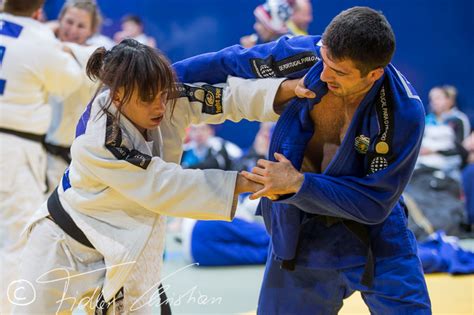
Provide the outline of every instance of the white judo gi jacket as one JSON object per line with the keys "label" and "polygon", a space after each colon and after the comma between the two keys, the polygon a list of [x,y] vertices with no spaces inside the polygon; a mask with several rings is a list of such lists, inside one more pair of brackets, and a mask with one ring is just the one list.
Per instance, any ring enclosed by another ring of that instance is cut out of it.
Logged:
{"label": "white judo gi jacket", "polygon": [[[273,109],[274,97],[283,79],[246,80],[229,77],[226,85],[208,86],[206,91],[196,86],[186,85],[177,101],[171,118],[171,105],[167,106],[166,113],[159,128],[148,132],[148,137],[153,142],[147,142],[130,121],[122,115],[120,119],[120,128],[114,135],[111,115],[102,114],[102,106],[109,100],[108,90],[98,95],[91,105],[90,117],[87,122],[85,133],[76,138],[71,148],[72,162],[58,189],[60,200],[64,208],[98,251],[103,255],[107,270],[102,292],[106,301],[111,300],[127,279],[133,278],[144,291],[159,283],[165,232],[163,215],[167,215],[205,220],[232,220],[231,214],[235,206],[234,193],[237,172],[217,170],[200,170],[182,169],[180,165],[185,128],[191,124],[206,123],[218,124],[227,119],[237,121],[243,119],[263,121],[276,121],[278,116]],[[32,223],[48,215],[46,202],[36,214]],[[135,271],[130,275],[136,261],[143,261],[143,266],[137,265]],[[116,109],[112,104],[110,111],[113,116]],[[145,247],[146,259],[141,259]],[[129,154],[121,155],[125,150]]]}
{"label": "white judo gi jacket", "polygon": [[[64,45],[70,48],[82,69],[82,82],[78,89],[65,99],[55,96],[50,97],[48,101],[52,108],[52,121],[46,136],[46,142],[49,144],[66,148],[70,147],[75,137],[76,124],[84,111],[88,103],[93,97],[99,85],[99,82],[94,82],[88,78],[85,72],[86,66],[89,58],[97,48],[96,46],[86,46],[73,43],[64,43]],[[48,152],[47,165],[47,174],[50,193],[53,190],[60,180],[69,163],[62,158],[61,156]]]}
{"label": "white judo gi jacket", "polygon": [[89,58],[98,47],[96,46],[86,46],[73,43],[65,43],[63,44],[71,49],[77,61],[81,67],[81,76],[82,74],[81,84],[76,90],[65,99],[55,96],[50,97],[48,102],[52,107],[53,112],[51,125],[46,138],[46,142],[59,146],[70,147],[75,137],[75,128],[78,120],[84,111],[87,104],[93,96],[99,85],[99,82],[94,82],[88,78],[85,72],[86,66]]}
{"label": "white judo gi jacket", "polygon": [[[51,122],[51,108],[47,101],[48,95],[53,94],[63,98],[72,93],[82,83],[81,68],[71,55],[63,51],[61,44],[47,26],[31,18],[16,16],[0,12],[0,128],[41,136],[45,134]],[[17,277],[18,256],[20,234],[31,217],[44,200],[46,164],[46,153],[41,143],[23,138],[4,132],[0,132],[0,258],[0,269],[9,271],[0,273],[0,313],[10,313],[9,304],[6,300],[5,286]]]}
{"label": "white judo gi jacket", "polygon": [[0,13],[0,18],[2,29],[0,36],[2,48],[0,74],[0,79],[5,81],[3,91],[0,95],[0,127],[36,134],[45,134],[49,127],[51,120],[51,108],[47,101],[48,94],[56,95],[61,98],[66,98],[80,86],[84,77],[77,61],[70,55],[62,50],[61,43],[57,40],[49,27],[31,18],[16,16],[5,13]]}

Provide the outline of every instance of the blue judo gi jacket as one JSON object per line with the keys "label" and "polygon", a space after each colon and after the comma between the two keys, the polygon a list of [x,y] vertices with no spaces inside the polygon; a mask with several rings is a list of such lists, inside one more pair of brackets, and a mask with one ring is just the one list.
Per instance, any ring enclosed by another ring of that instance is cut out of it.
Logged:
{"label": "blue judo gi jacket", "polygon": [[[273,258],[282,261],[294,260],[297,265],[313,268],[337,269],[363,265],[367,260],[367,245],[360,241],[348,227],[351,223],[358,222],[367,228],[374,260],[416,253],[416,241],[412,232],[407,229],[406,208],[401,195],[411,176],[418,154],[424,128],[424,111],[422,103],[411,85],[391,63],[384,70],[384,75],[377,81],[358,107],[340,147],[326,170],[322,174],[305,173],[303,185],[296,194],[283,196],[275,202],[262,198],[258,212],[264,217],[267,230],[271,236]],[[273,152],[279,152],[286,156],[297,169],[301,168],[306,147],[314,132],[310,112],[327,92],[327,85],[319,79],[323,68],[319,53],[320,36],[300,36],[291,38],[284,37],[277,41],[247,49],[236,45],[217,52],[190,58],[174,64],[179,79],[185,82],[202,81],[212,83],[225,81],[227,75],[254,78],[282,76],[297,78],[306,74],[305,85],[316,93],[317,99],[295,99],[290,101],[275,127],[270,146],[269,157],[274,161]]]}

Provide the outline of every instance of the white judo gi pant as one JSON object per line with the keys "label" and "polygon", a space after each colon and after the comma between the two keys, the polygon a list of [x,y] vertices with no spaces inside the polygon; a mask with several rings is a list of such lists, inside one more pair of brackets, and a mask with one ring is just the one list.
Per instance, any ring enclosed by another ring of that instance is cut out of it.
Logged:
{"label": "white judo gi pant", "polygon": [[10,283],[18,278],[18,269],[20,258],[21,248],[20,235],[33,214],[44,201],[46,162],[46,154],[41,144],[33,141],[24,139],[10,134],[0,133],[0,172],[1,176],[0,183],[0,276],[1,285],[0,314],[8,314],[11,310],[11,305],[8,301],[7,290]]}
{"label": "white judo gi pant", "polygon": [[[49,218],[44,218],[33,225],[22,253],[20,272],[21,281],[14,284],[10,289],[14,306],[13,314],[69,314],[81,304],[85,312],[93,315],[105,278],[106,267],[103,256],[96,250],[79,243],[67,234]],[[122,298],[113,303],[109,301],[110,305],[107,314],[151,314],[153,306],[158,305],[156,301],[156,290],[149,290],[158,284],[162,262],[161,255],[164,246],[161,228],[165,225],[161,219],[154,232],[151,236],[145,248],[124,284]]]}

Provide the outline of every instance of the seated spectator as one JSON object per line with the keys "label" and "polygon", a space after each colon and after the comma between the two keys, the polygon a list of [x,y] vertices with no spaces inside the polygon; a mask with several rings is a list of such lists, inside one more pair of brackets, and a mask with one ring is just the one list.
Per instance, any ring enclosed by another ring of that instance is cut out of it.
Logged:
{"label": "seated spectator", "polygon": [[254,29],[256,33],[250,35],[244,36],[240,39],[240,44],[244,47],[249,48],[255,45],[272,41],[277,39],[283,35],[291,33],[286,25],[292,13],[292,8],[287,0],[268,0],[265,4],[257,6],[254,11],[254,14],[256,21],[254,25]]}
{"label": "seated spectator", "polygon": [[449,85],[437,86],[431,89],[429,96],[431,113],[426,116],[426,125],[448,125],[455,131],[456,142],[460,143],[470,134],[470,123],[468,117],[457,108],[456,100],[457,98],[457,90],[455,87]]}
{"label": "seated spectator", "polygon": [[257,163],[259,159],[268,159],[268,152],[272,130],[275,124],[271,122],[265,122],[260,124],[260,127],[251,148],[249,150],[237,163],[236,170],[245,170],[250,171]]}
{"label": "seated spectator", "polygon": [[448,125],[426,125],[424,133],[419,157],[417,161],[417,167],[425,166],[443,171],[450,175],[452,177],[459,179],[459,174],[462,164],[462,155],[456,141],[454,131]]}
{"label": "seated spectator", "polygon": [[207,169],[212,168],[216,169],[229,170],[235,169],[235,163],[242,155],[242,150],[234,144],[221,138],[215,136],[214,129],[210,125],[204,124],[190,126],[188,133],[189,142],[185,144],[181,165],[186,168],[203,169]]}
{"label": "seated spectator", "polygon": [[454,87],[450,86],[443,86],[439,87],[434,87],[429,94],[431,113],[426,116],[426,126],[419,158],[417,162],[419,166],[426,166],[444,171],[448,175],[458,180],[460,179],[460,169],[464,166],[466,155],[466,151],[462,146],[462,142],[467,135],[466,128],[470,128],[466,115],[459,111],[456,107],[456,91]]}
{"label": "seated spectator", "polygon": [[470,136],[467,137],[463,143],[464,148],[468,151],[468,164],[463,170],[462,175],[464,192],[465,196],[467,217],[468,217],[467,223],[470,225],[470,230],[474,230],[473,228],[474,224],[474,132],[471,132]]}
{"label": "seated spectator", "polygon": [[291,33],[296,36],[303,35],[308,35],[308,28],[313,19],[312,5],[309,0],[295,0],[293,7],[293,13],[290,18],[291,19],[287,22],[287,26],[290,32]]}
{"label": "seated spectator", "polygon": [[128,15],[123,17],[121,23],[122,30],[114,34],[114,39],[116,43],[118,43],[127,38],[134,39],[141,43],[149,46],[155,48],[156,46],[156,42],[154,38],[150,36],[147,36],[144,32],[144,26],[142,21],[139,16],[133,15]]}
{"label": "seated spectator", "polygon": [[[198,263],[202,266],[220,266],[233,265],[264,264],[266,260],[269,241],[269,237],[263,225],[263,219],[255,215],[259,200],[250,200],[247,196],[239,201],[236,213],[236,217],[232,222],[200,221],[189,219],[184,219],[181,225],[181,237],[185,257],[189,261]],[[252,146],[247,154],[242,157],[236,164],[236,170],[249,170],[257,164],[258,159],[267,157],[271,134],[274,123],[266,122],[261,124]],[[196,141],[201,132],[210,130],[202,128],[197,134],[195,129],[190,132],[191,141]]]}

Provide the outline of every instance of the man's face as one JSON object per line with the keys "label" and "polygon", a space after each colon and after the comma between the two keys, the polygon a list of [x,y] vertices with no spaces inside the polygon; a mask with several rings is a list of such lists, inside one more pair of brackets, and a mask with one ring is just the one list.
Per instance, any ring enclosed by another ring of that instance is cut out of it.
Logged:
{"label": "man's face", "polygon": [[364,92],[369,89],[372,85],[383,73],[383,69],[379,68],[371,71],[365,77],[361,77],[361,73],[355,65],[353,61],[349,59],[341,60],[333,60],[328,54],[328,49],[323,45],[320,50],[323,61],[323,71],[320,77],[322,81],[326,82],[329,90],[334,94],[341,97],[349,96]]}

